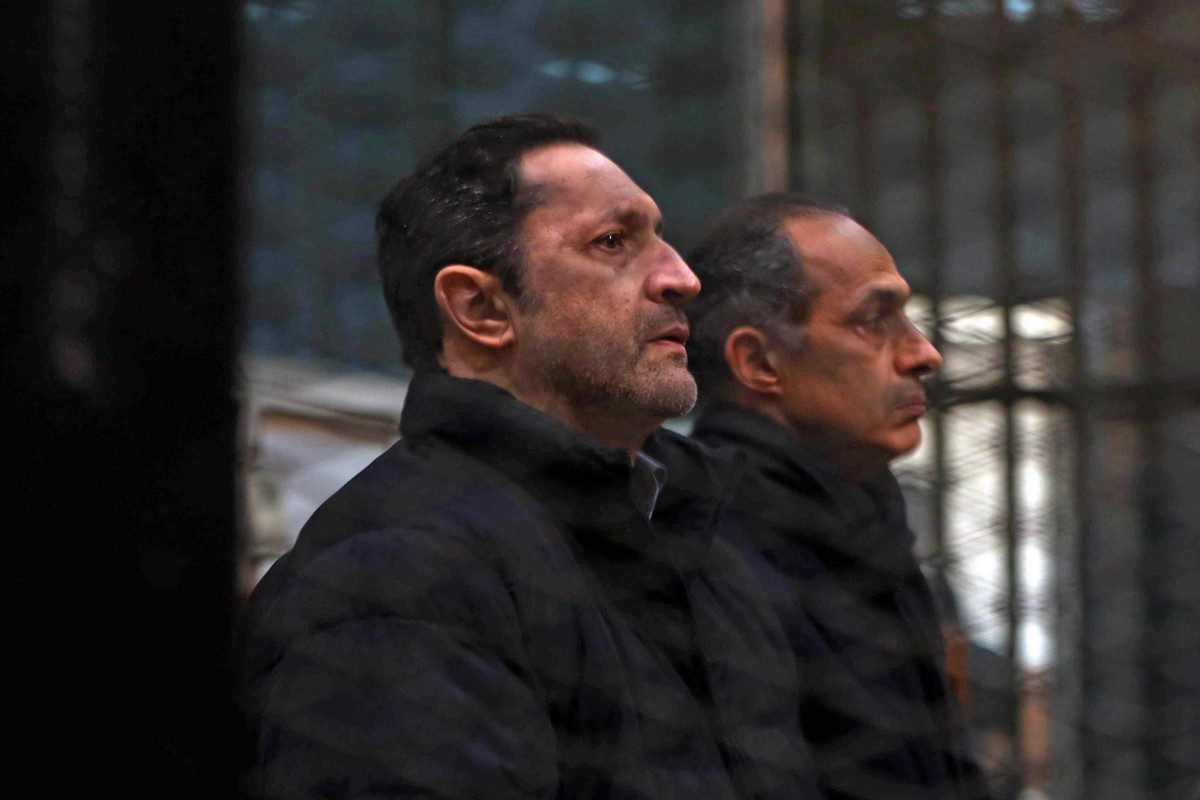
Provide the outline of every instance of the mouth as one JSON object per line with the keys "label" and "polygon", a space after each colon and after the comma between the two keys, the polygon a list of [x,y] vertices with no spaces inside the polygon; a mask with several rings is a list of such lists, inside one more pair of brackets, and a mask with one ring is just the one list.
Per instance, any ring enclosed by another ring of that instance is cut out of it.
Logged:
{"label": "mouth", "polygon": [[674,325],[664,331],[649,341],[653,343],[661,344],[684,349],[689,336],[689,328],[685,325]]}
{"label": "mouth", "polygon": [[928,409],[927,402],[927,398],[924,392],[922,392],[903,397],[896,407],[896,411],[906,415],[922,416]]}

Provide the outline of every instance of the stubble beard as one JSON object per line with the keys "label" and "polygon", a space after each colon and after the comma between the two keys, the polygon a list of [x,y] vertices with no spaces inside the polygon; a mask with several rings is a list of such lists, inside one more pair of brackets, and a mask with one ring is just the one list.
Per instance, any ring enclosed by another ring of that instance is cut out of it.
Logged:
{"label": "stubble beard", "polygon": [[570,334],[555,337],[532,348],[533,370],[538,380],[581,412],[638,415],[648,419],[661,420],[686,414],[693,408],[697,399],[697,386],[687,367],[687,356],[681,352],[654,352],[661,347],[647,342],[648,333],[665,326],[661,321],[654,324],[643,323],[636,332],[618,331],[611,325],[592,326],[593,330],[584,330],[585,326],[573,325]]}

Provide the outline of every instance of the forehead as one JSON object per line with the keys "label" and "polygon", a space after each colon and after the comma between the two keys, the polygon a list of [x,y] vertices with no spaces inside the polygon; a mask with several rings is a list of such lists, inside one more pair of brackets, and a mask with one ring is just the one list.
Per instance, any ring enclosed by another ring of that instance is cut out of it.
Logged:
{"label": "forehead", "polygon": [[900,275],[889,252],[875,237],[855,221],[837,214],[824,214],[816,217],[786,220],[782,227],[801,254],[805,278],[813,284],[821,296],[853,300],[874,289],[888,289],[908,295],[908,285]]}
{"label": "forehead", "polygon": [[575,144],[555,144],[534,149],[524,154],[519,163],[522,188],[537,199],[529,217],[565,219],[593,217],[597,215],[636,213],[657,222],[659,211],[653,200],[622,170],[604,154],[587,146]]}

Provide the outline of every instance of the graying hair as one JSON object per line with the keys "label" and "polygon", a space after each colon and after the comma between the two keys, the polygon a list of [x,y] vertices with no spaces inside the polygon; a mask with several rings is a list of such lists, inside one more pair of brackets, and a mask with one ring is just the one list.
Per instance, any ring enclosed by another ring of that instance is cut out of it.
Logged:
{"label": "graying hair", "polygon": [[699,245],[690,254],[687,262],[700,279],[703,291],[689,309],[691,332],[688,344],[689,364],[697,381],[702,402],[719,393],[731,377],[724,356],[725,341],[734,329],[747,324],[764,331],[776,341],[791,347],[802,347],[803,335],[800,326],[807,322],[816,293],[815,285],[805,279],[801,255],[782,228],[785,221],[831,215],[850,216],[845,208],[791,191],[761,195],[728,207],[717,216]]}

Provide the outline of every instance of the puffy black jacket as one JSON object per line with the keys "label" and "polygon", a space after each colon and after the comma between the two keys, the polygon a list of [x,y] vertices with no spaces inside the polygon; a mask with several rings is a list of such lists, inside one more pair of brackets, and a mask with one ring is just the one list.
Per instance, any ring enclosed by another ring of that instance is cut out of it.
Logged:
{"label": "puffy black jacket", "polygon": [[964,727],[945,676],[943,640],[932,594],[912,554],[913,536],[907,525],[903,497],[890,471],[863,485],[841,479],[791,432],[763,416],[730,404],[714,404],[698,418],[692,436],[711,445],[732,446],[748,456],[750,469],[729,512],[740,520],[722,527],[722,535],[747,536],[746,543],[771,565],[759,582],[775,600],[796,654],[802,689],[799,700],[800,726],[811,748],[821,789],[834,800],[902,800],[906,798],[980,798],[988,796],[982,775],[968,751]]}
{"label": "puffy black jacket", "polygon": [[746,584],[754,573],[727,544],[713,542],[734,464],[712,466],[676,440],[666,448],[689,490],[668,483],[651,524],[631,499],[631,469],[626,452],[605,449],[489,384],[430,373],[414,377],[401,419],[403,439],[324,503],[304,528],[295,547],[264,576],[252,598],[248,680],[259,729],[258,791],[271,797],[588,798],[812,798],[803,745],[784,711],[796,692],[794,660],[780,625]]}

